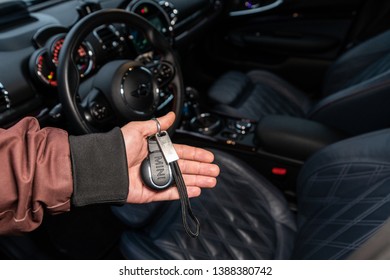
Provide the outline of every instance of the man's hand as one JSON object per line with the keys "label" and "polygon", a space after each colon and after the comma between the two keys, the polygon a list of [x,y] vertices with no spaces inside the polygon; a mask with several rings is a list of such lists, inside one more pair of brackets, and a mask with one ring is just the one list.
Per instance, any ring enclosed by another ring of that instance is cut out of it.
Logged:
{"label": "man's hand", "polygon": [[[132,122],[121,128],[125,143],[129,173],[129,193],[127,199],[127,203],[144,203],[148,202],[179,199],[179,195],[176,187],[171,187],[163,191],[155,191],[150,189],[143,183],[140,173],[140,166],[142,162],[148,154],[147,137],[157,133],[156,121],[150,120],[141,122]],[[186,184],[189,197],[194,197],[199,196],[201,192],[201,188],[213,188],[216,184],[216,178],[219,174],[219,167],[212,163],[214,159],[214,155],[210,152],[203,149],[184,145],[175,144],[174,146],[177,153],[180,158],[178,162]],[[158,119],[161,126],[161,130],[166,130],[174,123],[175,115],[171,112],[166,115]]]}

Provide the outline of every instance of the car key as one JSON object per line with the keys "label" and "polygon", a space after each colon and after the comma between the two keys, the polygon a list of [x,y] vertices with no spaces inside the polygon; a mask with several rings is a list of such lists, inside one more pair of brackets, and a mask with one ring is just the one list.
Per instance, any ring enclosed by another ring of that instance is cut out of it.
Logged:
{"label": "car key", "polygon": [[[188,235],[195,238],[199,236],[200,230],[200,223],[194,214],[192,210],[186,187],[181,171],[177,162],[179,158],[174,148],[168,133],[165,131],[160,131],[155,134],[157,142],[166,161],[172,170],[172,173],[179,193],[181,205],[183,225]],[[196,228],[195,231],[192,231],[188,223],[187,216],[191,218]]]}
{"label": "car key", "polygon": [[148,148],[149,152],[147,158],[142,162],[141,167],[141,176],[145,184],[149,187],[155,190],[163,190],[169,187],[173,182],[173,177],[171,167],[167,164],[154,136],[147,139],[148,143]]}
{"label": "car key", "polygon": [[[149,187],[155,190],[163,190],[167,188],[175,181],[179,194],[181,205],[183,225],[188,235],[195,238],[199,235],[200,229],[200,223],[193,213],[188,196],[184,180],[180,169],[177,162],[179,158],[174,148],[170,138],[166,131],[161,131],[160,125],[157,119],[152,119],[156,121],[158,131],[155,135],[148,138],[148,147],[149,153],[146,159],[141,163],[141,176],[145,184]],[[188,223],[187,217],[191,218],[196,228],[193,232]]]}

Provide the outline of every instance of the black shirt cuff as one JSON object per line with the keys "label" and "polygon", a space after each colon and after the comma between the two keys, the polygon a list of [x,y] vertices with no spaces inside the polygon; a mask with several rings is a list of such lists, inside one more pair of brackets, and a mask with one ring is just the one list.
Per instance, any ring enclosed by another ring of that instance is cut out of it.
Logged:
{"label": "black shirt cuff", "polygon": [[72,199],[73,206],[83,206],[91,204],[106,203],[120,204],[125,202],[128,194],[129,183],[127,162],[125,146],[122,134],[120,128],[115,128],[107,133],[98,133],[79,136],[69,136],[74,188]]}

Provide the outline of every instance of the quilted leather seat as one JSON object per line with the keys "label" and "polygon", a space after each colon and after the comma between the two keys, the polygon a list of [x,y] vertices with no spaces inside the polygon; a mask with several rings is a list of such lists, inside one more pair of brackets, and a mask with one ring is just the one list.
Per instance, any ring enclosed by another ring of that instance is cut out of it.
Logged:
{"label": "quilted leather seat", "polygon": [[[134,259],[239,259],[282,259],[290,257],[296,229],[294,218],[282,194],[264,178],[245,164],[226,154],[215,151],[222,173],[219,179],[219,185],[214,190],[202,190],[201,199],[191,199],[193,211],[201,222],[201,233],[199,238],[194,239],[186,235],[182,222],[179,202],[172,203],[163,210],[159,211],[160,215],[151,222],[149,227],[138,231],[128,231],[123,237],[122,248],[127,258]],[[128,214],[132,213],[131,206],[125,206]]]}
{"label": "quilted leather seat", "polygon": [[373,235],[390,216],[390,130],[385,130],[342,141],[329,146],[315,154],[304,166],[300,174],[297,186],[298,210],[296,214],[291,212],[281,192],[248,165],[223,152],[215,151],[216,161],[222,169],[216,189],[203,191],[201,196],[192,200],[194,211],[201,222],[201,235],[196,239],[187,236],[183,229],[179,204],[177,202],[160,204],[158,211],[151,212],[153,217],[144,225],[130,228],[135,205],[120,206],[114,210],[121,213],[121,220],[129,226],[121,240],[121,250],[127,259],[313,259],[345,259]]}
{"label": "quilted leather seat", "polygon": [[[323,82],[321,100],[312,100],[306,94],[272,73],[265,71],[255,70],[248,73],[243,73],[235,71],[229,72],[219,78],[209,90],[209,97],[214,104],[216,110],[229,115],[256,120],[260,120],[263,116],[273,114],[286,115],[314,120],[344,132],[348,135],[356,135],[389,127],[390,121],[390,110],[388,110],[390,85],[390,31],[387,31],[349,50],[341,56],[330,66]],[[301,79],[311,79],[305,76]]]}

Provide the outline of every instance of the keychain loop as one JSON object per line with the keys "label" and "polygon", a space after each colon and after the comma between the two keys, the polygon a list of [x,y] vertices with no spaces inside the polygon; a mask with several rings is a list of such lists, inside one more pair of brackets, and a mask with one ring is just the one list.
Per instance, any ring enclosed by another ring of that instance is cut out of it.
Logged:
{"label": "keychain loop", "polygon": [[152,118],[152,121],[153,119],[156,123],[157,127],[157,135],[160,136],[161,134],[161,127],[160,123],[157,118]]}

